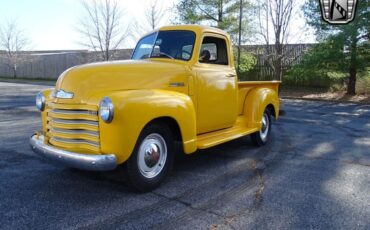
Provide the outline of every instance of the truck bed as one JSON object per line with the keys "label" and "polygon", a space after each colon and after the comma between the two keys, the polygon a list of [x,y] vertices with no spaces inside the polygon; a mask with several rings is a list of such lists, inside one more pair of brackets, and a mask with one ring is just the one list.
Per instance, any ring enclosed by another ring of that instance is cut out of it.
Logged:
{"label": "truck bed", "polygon": [[238,84],[239,89],[238,100],[239,105],[238,108],[238,113],[240,116],[243,112],[243,108],[246,96],[251,89],[254,89],[258,87],[270,88],[274,90],[274,91],[278,91],[279,83],[280,85],[281,81],[239,81]]}

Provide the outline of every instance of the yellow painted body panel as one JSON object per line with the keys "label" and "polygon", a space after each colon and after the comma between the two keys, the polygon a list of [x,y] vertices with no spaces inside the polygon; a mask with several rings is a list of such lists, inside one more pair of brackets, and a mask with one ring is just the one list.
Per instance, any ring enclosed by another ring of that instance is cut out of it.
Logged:
{"label": "yellow painted body panel", "polygon": [[[89,98],[97,94],[115,91],[119,91],[143,89],[166,89],[186,94],[188,93],[188,79],[191,73],[181,61],[161,59],[156,60],[152,59],[148,60],[136,61],[131,60],[90,64],[75,67],[68,70],[58,79],[56,86],[56,90],[62,89],[67,92],[74,92],[74,99],[52,99],[56,103],[62,102],[64,104],[88,104]],[[184,82],[184,87],[171,87],[170,83]]]}
{"label": "yellow painted body panel", "polygon": [[251,128],[257,127],[259,130],[261,127],[261,121],[262,115],[267,106],[272,105],[274,109],[276,120],[279,115],[279,109],[280,103],[278,95],[278,89],[280,82],[278,81],[273,81],[271,82],[239,82],[239,88],[241,89],[246,88],[250,88],[247,93],[244,101],[242,111],[243,109],[243,114],[247,120],[247,126]]}
{"label": "yellow painted body panel", "polygon": [[[196,35],[192,58],[188,61],[154,58],[139,61],[135,60],[96,63],[74,67],[66,71],[59,77],[55,89],[73,93],[73,99],[52,98],[50,90],[44,91],[47,101],[46,107],[42,114],[43,131],[45,135],[45,143],[63,149],[76,152],[96,154],[115,154],[119,163],[125,162],[131,155],[141,132],[145,126],[155,119],[172,119],[178,126],[181,136],[184,152],[188,154],[194,152],[198,149],[208,148],[257,131],[261,128],[262,113],[267,106],[273,106],[277,118],[279,111],[278,86],[280,82],[238,82],[235,71],[230,38],[225,32],[214,28],[190,25],[164,27],[159,30],[192,30]],[[199,63],[198,59],[201,45],[204,36],[213,36],[225,39],[227,43],[229,60],[228,65],[219,65]],[[105,97],[109,97],[114,105],[114,117],[111,123],[107,124],[101,120],[98,114],[99,102]]]}
{"label": "yellow painted body panel", "polygon": [[258,131],[259,130],[255,127],[253,128],[249,128],[246,123],[246,120],[244,116],[239,116],[236,122],[232,127],[216,131],[203,134],[199,135],[197,139],[197,143],[198,149],[203,149],[218,145],[227,142]]}
{"label": "yellow painted body panel", "polygon": [[108,96],[112,101],[115,106],[114,118],[112,123],[107,124],[100,120],[99,124],[101,141],[101,151],[107,154],[112,153],[117,154],[119,164],[128,159],[131,154],[142,129],[151,121],[158,118],[170,118],[176,121],[180,128],[183,144],[184,152],[189,153],[196,151],[196,132],[195,111],[193,103],[189,96],[178,92],[163,90],[132,90],[119,92],[105,93],[91,98],[90,103],[98,103],[103,96]]}
{"label": "yellow painted body panel", "polygon": [[[203,39],[206,37],[215,37],[224,40],[227,46],[228,65],[219,65],[204,63],[199,63],[197,59],[192,67],[195,77],[196,92],[195,97],[197,104],[197,133],[200,134],[233,126],[236,120],[238,107],[238,90],[237,79],[234,66],[232,48],[231,50],[232,45],[230,41],[230,37],[226,34],[218,31],[209,31],[207,30],[199,35],[199,44],[202,44]],[[200,47],[195,50],[200,51]],[[197,58],[200,55],[198,51]]]}

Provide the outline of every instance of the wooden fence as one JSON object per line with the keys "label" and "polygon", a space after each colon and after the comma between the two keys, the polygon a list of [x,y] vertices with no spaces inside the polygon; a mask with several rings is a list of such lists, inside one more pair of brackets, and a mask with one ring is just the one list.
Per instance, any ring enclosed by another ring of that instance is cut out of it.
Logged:
{"label": "wooden fence", "polygon": [[[78,51],[45,51],[31,52],[23,53],[20,57],[20,61],[16,69],[17,75],[18,78],[49,79],[57,79],[60,74],[66,70],[74,66],[92,62],[97,61],[96,58],[97,55],[93,52],[77,50]],[[13,77],[13,70],[4,57],[4,55],[0,55],[0,77]],[[123,50],[118,50],[116,53],[115,59],[120,60],[130,59],[132,50],[130,49],[125,49]]]}
{"label": "wooden fence", "polygon": [[[96,53],[83,50],[73,50],[71,51],[47,51],[29,52],[22,54],[22,61],[17,67],[17,77],[22,78],[53,79],[57,79],[60,74],[71,67],[95,61]],[[267,51],[266,46],[260,45],[248,45],[243,47],[243,51],[252,53],[257,59],[257,67],[246,76],[242,76],[242,80],[271,80],[273,75],[273,70],[266,62],[266,55]],[[284,51],[286,54],[283,59],[283,69],[287,69],[293,64],[299,63],[303,55],[313,44],[292,44],[284,46]],[[2,56],[0,51],[0,77],[13,77],[13,70],[11,66],[7,65],[5,60]],[[133,49],[124,49],[117,51],[115,59],[120,60],[130,59]],[[274,52],[274,46],[270,45],[269,50],[270,54]]]}
{"label": "wooden fence", "polygon": [[[255,68],[244,76],[240,76],[244,80],[279,80],[274,78],[274,73],[273,69],[268,62],[268,58],[269,54],[273,55],[275,52],[276,54],[274,45],[270,45],[268,48],[266,45],[247,45],[243,47],[243,51],[253,54],[257,59],[257,64]],[[299,63],[302,59],[304,55],[309,49],[313,47],[314,44],[288,44],[283,46],[282,68],[284,72],[289,69],[293,65]]]}

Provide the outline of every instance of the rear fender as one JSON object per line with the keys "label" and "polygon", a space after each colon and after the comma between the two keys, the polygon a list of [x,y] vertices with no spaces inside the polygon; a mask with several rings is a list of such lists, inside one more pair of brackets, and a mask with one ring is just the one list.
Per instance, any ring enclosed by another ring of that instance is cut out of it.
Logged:
{"label": "rear fender", "polygon": [[262,124],[261,121],[264,110],[269,106],[273,106],[275,114],[274,113],[276,119],[278,118],[279,110],[279,101],[277,92],[275,90],[268,88],[257,88],[252,90],[247,94],[246,99],[244,105],[244,115],[247,121],[248,127],[260,129]]}

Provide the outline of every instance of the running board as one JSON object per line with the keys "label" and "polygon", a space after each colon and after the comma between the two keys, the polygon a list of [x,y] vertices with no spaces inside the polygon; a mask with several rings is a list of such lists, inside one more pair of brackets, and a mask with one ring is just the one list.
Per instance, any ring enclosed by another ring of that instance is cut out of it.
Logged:
{"label": "running board", "polygon": [[258,131],[258,129],[256,128],[250,128],[246,127],[246,124],[240,119],[238,119],[238,120],[234,126],[229,128],[216,131],[199,135],[197,137],[197,148],[200,149],[205,149],[211,147],[230,141],[250,134]]}

